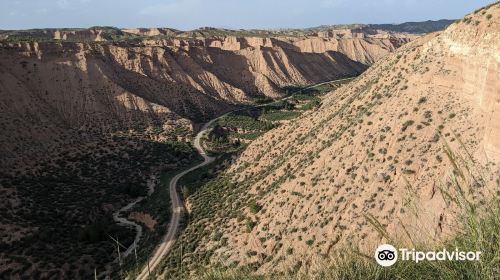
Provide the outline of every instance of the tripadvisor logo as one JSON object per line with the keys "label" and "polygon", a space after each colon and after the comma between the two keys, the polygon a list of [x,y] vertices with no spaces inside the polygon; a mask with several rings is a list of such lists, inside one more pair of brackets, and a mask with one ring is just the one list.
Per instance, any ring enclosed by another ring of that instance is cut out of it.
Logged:
{"label": "tripadvisor logo", "polygon": [[481,253],[480,251],[461,251],[457,248],[452,251],[445,249],[438,251],[418,251],[414,249],[401,248],[398,250],[393,246],[389,244],[383,244],[378,247],[375,252],[375,259],[379,265],[386,267],[391,266],[399,259],[403,261],[413,261],[417,263],[424,260],[431,261],[479,261]]}
{"label": "tripadvisor logo", "polygon": [[396,262],[398,257],[396,248],[391,245],[387,244],[383,244],[378,247],[375,252],[375,258],[378,264],[385,267],[391,266]]}

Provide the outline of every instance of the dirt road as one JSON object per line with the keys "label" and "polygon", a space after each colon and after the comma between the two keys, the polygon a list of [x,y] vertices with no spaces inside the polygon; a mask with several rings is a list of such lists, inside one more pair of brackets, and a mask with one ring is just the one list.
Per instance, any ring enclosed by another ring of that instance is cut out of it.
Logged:
{"label": "dirt road", "polygon": [[202,147],[200,142],[202,137],[206,132],[210,125],[218,119],[218,117],[205,124],[195,138],[194,142],[194,146],[198,152],[202,155],[204,161],[201,163],[188,169],[183,171],[172,178],[169,184],[169,189],[172,206],[172,215],[168,230],[162,241],[158,246],[155,252],[149,261],[149,267],[146,265],[138,276],[137,280],[148,279],[149,271],[153,271],[160,262],[166,255],[174,244],[179,227],[181,217],[184,207],[177,191],[177,186],[178,182],[183,176],[192,171],[202,167],[214,161],[215,157],[208,156]]}

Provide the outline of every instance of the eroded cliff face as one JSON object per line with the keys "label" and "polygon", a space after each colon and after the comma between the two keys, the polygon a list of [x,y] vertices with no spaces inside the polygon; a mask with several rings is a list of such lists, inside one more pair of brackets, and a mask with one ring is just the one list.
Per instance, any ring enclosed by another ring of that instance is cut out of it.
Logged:
{"label": "eroded cliff face", "polygon": [[403,33],[391,33],[366,27],[362,28],[318,32],[317,37],[313,37],[297,41],[293,44],[299,47],[301,51],[308,52],[313,52],[336,51],[343,53],[351,59],[370,65],[402,45],[418,38],[419,35]]}
{"label": "eroded cliff face", "polygon": [[[153,29],[107,30],[91,29],[86,31],[51,30],[38,32],[47,33],[60,41],[24,42],[3,42],[0,48],[0,105],[3,130],[13,132],[1,135],[1,166],[26,165],[26,158],[34,159],[71,143],[57,140],[72,131],[105,133],[151,127],[160,127],[173,131],[180,126],[190,130],[194,125],[231,109],[238,104],[250,102],[253,98],[263,96],[278,97],[283,86],[310,84],[360,74],[372,63],[414,37],[410,35],[392,35],[377,31],[349,32],[345,31],[314,37],[309,36],[268,38],[223,36],[219,37],[155,39],[158,34],[178,34],[172,29]],[[146,36],[139,42],[95,43],[99,36],[109,41],[111,31]],[[79,38],[83,42],[70,42]],[[171,139],[177,139],[173,132]],[[69,140],[78,138],[67,136]]]}
{"label": "eroded cliff face", "polygon": [[190,39],[179,39],[146,40],[146,45],[162,45],[188,48],[190,46],[203,46],[219,48],[223,50],[237,51],[250,48],[254,49],[277,48],[304,53],[313,53],[322,54],[328,52],[338,52],[346,56],[352,60],[368,65],[372,64],[380,58],[406,43],[419,37],[417,34],[399,33],[391,33],[380,30],[368,28],[360,28],[356,29],[343,29],[319,32],[312,35],[291,37],[293,36],[271,37],[267,38],[263,37],[239,37],[231,36]]}
{"label": "eroded cliff face", "polygon": [[[228,174],[232,183],[224,196],[228,202],[213,211],[213,220],[200,222],[205,230],[218,232],[219,243],[211,237],[198,244],[196,253],[213,252],[212,262],[248,264],[258,267],[260,272],[280,271],[312,264],[317,259],[328,255],[337,248],[356,247],[368,253],[386,240],[367,221],[367,215],[374,217],[394,238],[410,244],[406,232],[410,232],[413,240],[430,242],[448,237],[454,230],[456,213],[440,193],[441,186],[446,189],[453,168],[443,147],[449,146],[455,157],[465,159],[465,163],[484,172],[485,187],[478,188],[472,183],[465,191],[471,200],[483,203],[493,197],[498,189],[499,163],[499,116],[500,3],[471,15],[449,27],[446,31],[425,36],[405,45],[377,62],[353,82],[326,96],[320,108],[269,132],[251,144],[235,162]],[[259,208],[241,207],[252,203]],[[227,219],[227,213],[234,211],[234,216]]]}
{"label": "eroded cliff face", "polygon": [[[74,43],[59,44],[53,43],[32,43],[23,45],[2,48],[0,62],[0,100],[2,129],[10,133],[2,133],[2,167],[8,169],[16,165],[30,168],[27,160],[32,161],[68,146],[72,145],[72,141],[83,141],[88,134],[105,134],[132,129],[145,129],[149,127],[160,127],[168,132],[180,127],[191,129],[191,123],[228,110],[231,106],[217,98],[201,93],[194,88],[177,82],[172,77],[165,75],[161,64],[169,59],[176,61],[173,57],[163,54],[163,49],[129,49],[113,46],[93,45]],[[180,73],[179,79],[190,79],[184,74]],[[169,138],[177,140],[173,134]]]}
{"label": "eroded cliff face", "polygon": [[[439,41],[430,43],[424,47],[428,49],[437,47],[444,50],[444,54],[450,58],[452,67],[456,74],[458,90],[466,97],[474,101],[484,115],[485,134],[482,140],[482,151],[478,151],[478,157],[486,157],[486,161],[500,162],[500,80],[498,79],[500,71],[500,39],[499,35],[500,25],[498,19],[498,6],[487,11],[491,13],[491,19],[487,20],[476,15],[469,15],[462,20],[462,24],[451,25],[441,36]],[[473,24],[476,28],[464,28],[465,23]]]}

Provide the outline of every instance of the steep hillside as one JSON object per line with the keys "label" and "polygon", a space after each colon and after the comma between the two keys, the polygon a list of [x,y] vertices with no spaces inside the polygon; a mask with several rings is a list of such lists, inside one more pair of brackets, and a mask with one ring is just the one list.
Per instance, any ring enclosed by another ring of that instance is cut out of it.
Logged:
{"label": "steep hillside", "polygon": [[[499,105],[500,27],[500,4],[495,4],[465,17],[442,32],[428,35],[406,45],[378,62],[354,81],[324,98],[319,108],[265,134],[254,142],[237,158],[229,171],[219,179],[208,183],[189,199],[194,218],[210,209],[210,215],[197,220],[185,230],[192,235],[183,236],[184,248],[195,248],[183,258],[185,267],[209,259],[211,263],[236,264],[249,264],[259,272],[284,271],[310,265],[316,260],[343,246],[355,247],[370,253],[382,241],[380,235],[366,220],[367,215],[372,216],[393,235],[403,239],[407,238],[404,232],[410,232],[414,240],[440,240],[453,231],[454,209],[447,205],[440,190],[450,175],[451,165],[444,148],[448,144],[452,151],[480,169],[485,168],[485,178],[489,183],[487,188],[464,190],[472,201],[483,203],[498,191],[500,174],[500,109]],[[173,273],[172,261],[166,261],[166,273]]]}

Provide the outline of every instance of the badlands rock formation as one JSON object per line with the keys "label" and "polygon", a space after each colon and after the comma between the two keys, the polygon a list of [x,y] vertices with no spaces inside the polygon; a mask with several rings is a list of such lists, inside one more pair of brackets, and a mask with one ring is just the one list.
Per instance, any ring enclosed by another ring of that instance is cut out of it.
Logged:
{"label": "badlands rock formation", "polygon": [[[71,143],[65,140],[57,142],[70,128],[81,132],[123,130],[141,127],[159,126],[169,129],[179,125],[189,128],[190,123],[197,123],[231,109],[235,104],[248,102],[260,96],[278,97],[282,86],[313,83],[359,74],[375,61],[413,38],[415,35],[393,34],[371,30],[336,31],[335,36],[331,34],[322,37],[266,38],[250,37],[158,38],[153,35],[176,33],[169,29],[129,29],[124,31],[113,29],[72,30],[45,30],[30,31],[32,41],[26,41],[22,31],[18,36],[18,41],[7,40],[0,45],[0,112],[2,130],[11,132],[0,136],[0,166],[5,170],[20,166],[29,167],[28,161],[50,153]],[[144,35],[140,42],[123,40],[112,43],[96,43],[87,41],[100,41],[99,36],[108,38],[126,33]],[[66,42],[74,39],[82,42]],[[43,38],[39,43],[35,38]],[[68,139],[77,139],[68,135]]]}
{"label": "badlands rock formation", "polygon": [[[478,169],[487,168],[487,178],[491,183],[485,188],[473,188],[466,190],[471,199],[484,204],[498,190],[500,139],[500,84],[498,79],[500,62],[500,3],[467,16],[442,32],[428,35],[411,42],[379,61],[354,81],[324,98],[320,108],[267,133],[249,146],[229,171],[233,184],[223,195],[228,202],[213,214],[214,219],[203,224],[206,230],[212,229],[219,234],[217,238],[212,237],[197,247],[198,254],[213,251],[212,262],[252,264],[262,272],[286,269],[312,263],[316,259],[344,246],[354,247],[369,252],[383,241],[377,231],[367,222],[366,215],[371,215],[394,236],[407,241],[402,224],[415,240],[440,240],[453,230],[454,216],[453,209],[446,204],[438,189],[445,186],[452,166],[443,148],[447,145]],[[233,218],[227,218],[227,211],[235,211]]]}

